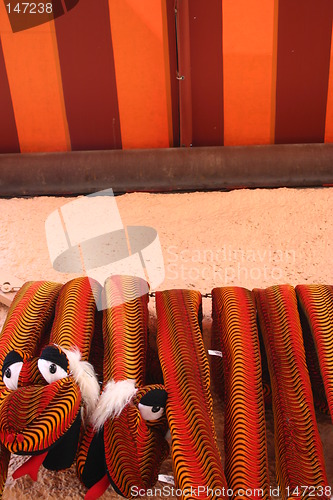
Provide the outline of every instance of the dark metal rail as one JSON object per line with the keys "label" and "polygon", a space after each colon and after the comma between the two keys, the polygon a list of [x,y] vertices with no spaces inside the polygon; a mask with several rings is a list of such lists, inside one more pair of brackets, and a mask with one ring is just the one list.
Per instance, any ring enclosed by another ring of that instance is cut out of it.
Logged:
{"label": "dark metal rail", "polygon": [[139,191],[156,192],[169,192],[203,190],[229,190],[239,188],[309,187],[333,185],[333,144],[302,144],[296,145],[241,146],[229,147],[175,148],[165,149],[92,151],[53,153],[7,154],[0,155],[0,196],[5,197],[41,195],[63,195],[92,193],[107,188],[113,188],[115,193]]}

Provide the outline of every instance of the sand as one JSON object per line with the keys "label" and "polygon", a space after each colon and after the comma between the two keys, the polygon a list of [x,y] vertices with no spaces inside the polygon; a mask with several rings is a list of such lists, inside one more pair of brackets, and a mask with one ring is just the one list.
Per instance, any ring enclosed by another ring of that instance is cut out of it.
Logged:
{"label": "sand", "polygon": [[[157,230],[164,257],[165,279],[157,289],[182,288],[197,289],[204,293],[210,292],[213,287],[231,285],[243,286],[250,289],[285,283],[293,285],[304,283],[333,284],[332,248],[333,234],[333,188],[309,189],[241,190],[229,192],[166,194],[135,193],[118,196],[116,201],[124,226],[137,225],[151,226]],[[72,200],[72,198],[41,197],[29,199],[0,199],[1,230],[0,235],[0,269],[15,275],[24,281],[44,279],[65,282],[76,275],[58,273],[52,267],[45,238],[45,220],[51,212]],[[38,482],[34,483],[27,477],[13,482],[11,474],[22,458],[13,458],[3,499],[64,499],[83,498],[85,490],[76,478],[74,468],[66,472],[53,473],[40,469]],[[323,443],[329,480],[333,485],[333,428],[328,417],[318,415],[319,426]],[[273,432],[272,413],[267,411],[267,431],[270,477],[271,485],[275,484]],[[219,445],[223,456],[223,416],[219,399],[214,392],[214,408]],[[205,345],[209,347],[211,321],[210,299],[203,298]],[[155,329],[154,312],[153,298],[150,305],[151,327]],[[5,306],[0,306],[0,320],[1,326],[8,310]],[[171,475],[171,464],[169,459],[163,466],[163,472]],[[110,488],[103,496],[105,500],[117,497]]]}

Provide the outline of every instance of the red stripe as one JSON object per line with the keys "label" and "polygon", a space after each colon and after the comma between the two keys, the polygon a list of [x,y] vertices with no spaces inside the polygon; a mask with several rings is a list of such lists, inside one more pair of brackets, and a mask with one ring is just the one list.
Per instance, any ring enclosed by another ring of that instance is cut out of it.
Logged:
{"label": "red stripe", "polygon": [[173,146],[176,147],[180,145],[180,139],[179,135],[180,131],[179,124],[179,93],[178,82],[176,78],[177,72],[177,57],[176,36],[175,13],[175,0],[166,0],[167,16],[168,33],[169,53],[169,57],[171,89],[172,109],[173,138]]}
{"label": "red stripe", "polygon": [[179,96],[179,111],[180,133],[180,145],[183,147],[188,147],[192,145],[192,110],[191,87],[191,69],[190,46],[189,17],[189,9],[188,0],[184,0],[182,1],[176,0],[177,20],[177,35],[178,61]]}
{"label": "red stripe", "polygon": [[332,0],[280,0],[279,5],[276,105],[276,120],[275,143],[301,143],[324,142],[326,109],[328,88],[332,24]]}
{"label": "red stripe", "polygon": [[18,138],[12,101],[6,70],[1,40],[0,41],[0,108],[1,112],[0,127],[0,153],[16,153],[20,152],[20,148]]}
{"label": "red stripe", "polygon": [[72,10],[55,21],[65,103],[71,141],[72,150],[107,149],[121,148],[121,137],[116,84],[108,2],[107,0],[99,0],[93,3],[88,0],[81,0]]}
{"label": "red stripe", "polygon": [[222,0],[211,0],[207,2],[200,0],[190,0],[189,5],[190,43],[192,98],[192,118],[193,122],[192,131],[193,135],[192,146],[210,146],[223,145],[223,82],[222,59]]}
{"label": "red stripe", "polygon": [[66,7],[67,11],[73,8],[78,4],[80,0],[64,0],[65,2]]}

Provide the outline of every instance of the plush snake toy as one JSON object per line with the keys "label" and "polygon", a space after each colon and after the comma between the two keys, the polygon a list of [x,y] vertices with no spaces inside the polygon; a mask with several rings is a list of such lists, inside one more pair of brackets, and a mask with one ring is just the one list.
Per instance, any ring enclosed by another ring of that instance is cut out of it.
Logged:
{"label": "plush snake toy", "polygon": [[[9,341],[7,333],[14,317],[18,315],[23,325],[33,322],[28,311],[22,310],[21,291],[16,308],[14,305],[2,333],[1,340],[6,346],[7,353],[2,363],[2,382],[7,388],[1,392],[0,415],[0,440],[11,453],[32,456],[14,474],[14,479],[28,473],[35,481],[40,465],[52,470],[60,470],[71,466],[76,454],[82,421],[94,410],[99,394],[99,385],[92,366],[88,362],[94,329],[96,305],[95,301],[100,291],[100,285],[96,282],[92,284],[87,278],[78,278],[69,282],[59,290],[59,285],[52,285],[55,291],[59,292],[54,319],[48,345],[43,350],[33,364],[37,369],[37,378],[25,377],[25,383],[20,385],[20,380],[23,376],[25,359],[36,353],[36,348],[33,353],[31,335],[18,335],[11,327],[12,342]],[[50,301],[46,296],[40,298],[36,292],[29,303],[30,310],[40,299],[40,309],[35,311],[37,322],[44,323],[51,314]],[[23,344],[21,348],[16,345],[23,338]]]}
{"label": "plush snake toy", "polygon": [[85,499],[98,499],[111,483],[116,492],[128,498],[135,496],[132,489],[144,491],[156,483],[160,465],[167,455],[169,447],[164,437],[167,431],[167,424],[164,412],[167,395],[164,387],[160,385],[145,386],[148,313],[148,288],[146,282],[138,278],[122,276],[115,276],[108,279],[105,284],[105,306],[103,322],[104,355],[103,390],[97,406],[91,418],[92,423],[85,434],[78,453],[77,466],[79,478],[89,489]]}
{"label": "plush snake toy", "polygon": [[61,288],[60,284],[42,281],[25,283],[17,294],[9,311],[0,336],[0,364],[1,368],[0,391],[0,440],[1,444],[0,461],[0,497],[2,494],[7,475],[9,461],[11,452],[23,451],[27,438],[32,449],[39,445],[39,430],[28,429],[28,435],[26,434],[27,426],[38,410],[27,393],[31,384],[41,382],[42,378],[37,366],[37,357],[43,347],[48,341],[53,320],[56,301]]}
{"label": "plush snake toy", "polygon": [[264,290],[256,289],[254,291],[258,312],[259,320],[267,354],[272,386],[276,446],[277,474],[283,498],[302,496],[301,486],[310,487],[314,489],[305,493],[306,497],[317,496],[329,499],[324,490],[328,485],[321,442],[317,426],[309,375],[306,363],[302,332],[297,306],[297,300],[295,291],[291,286],[283,285],[270,287]]}
{"label": "plush snake toy", "polygon": [[217,342],[216,347],[222,351],[223,357],[216,358],[224,367],[225,409],[224,437],[225,441],[225,473],[229,488],[234,492],[247,491],[253,491],[251,498],[261,498],[265,499],[270,498],[267,456],[266,433],[262,380],[261,361],[255,303],[250,291],[243,288],[233,287],[226,287],[212,289],[213,335]]}
{"label": "plush snake toy", "polygon": [[[311,383],[316,401],[321,409],[328,408],[333,419],[333,288],[326,285],[301,285],[295,288],[284,285],[253,291],[232,287],[213,289],[213,343],[222,350],[222,359],[225,412],[225,477],[217,444],[212,407],[209,369],[200,329],[201,295],[196,291],[174,290],[155,293],[158,322],[157,342],[165,385],[146,386],[147,318],[147,282],[133,277],[117,276],[107,280],[104,292],[103,336],[104,352],[102,393],[89,360],[99,366],[102,356],[98,339],[102,330],[95,304],[99,299],[100,285],[81,277],[64,285],[47,282],[26,283],[17,294],[0,335],[0,497],[6,480],[10,453],[32,456],[15,474],[15,478],[27,473],[36,479],[39,465],[55,470],[69,467],[77,454],[77,466],[79,477],[89,489],[85,499],[97,499],[110,484],[123,496],[131,498],[133,486],[143,491],[155,484],[159,468],[169,449],[164,437],[169,424],[172,437],[172,456],[176,487],[182,490],[184,497],[217,498],[226,496],[227,485],[235,491],[240,488],[262,488],[266,498],[268,483],[260,362],[267,357],[273,402],[278,480],[283,498],[331,498],[331,490],[328,485],[322,449],[315,417]],[[303,484],[313,489],[304,494],[300,488]],[[264,342],[259,347],[257,326]]]}
{"label": "plush snake toy", "polygon": [[305,341],[308,348],[307,357],[311,378],[314,382],[315,390],[315,398],[319,407],[323,410],[328,410],[333,422],[333,366],[332,362],[333,352],[333,337],[332,332],[333,326],[333,287],[328,285],[297,285],[296,291],[302,315],[301,319],[305,320],[303,326]]}
{"label": "plush snake toy", "polygon": [[171,290],[162,292],[156,292],[156,306],[158,322],[157,339],[158,350],[163,372],[165,386],[168,393],[168,400],[166,411],[172,438],[172,455],[176,487],[182,491],[182,498],[196,497],[201,499],[227,497],[227,487],[217,443],[213,415],[212,400],[210,390],[210,378],[208,361],[205,353],[200,325],[201,317],[201,294],[195,291],[179,290]]}

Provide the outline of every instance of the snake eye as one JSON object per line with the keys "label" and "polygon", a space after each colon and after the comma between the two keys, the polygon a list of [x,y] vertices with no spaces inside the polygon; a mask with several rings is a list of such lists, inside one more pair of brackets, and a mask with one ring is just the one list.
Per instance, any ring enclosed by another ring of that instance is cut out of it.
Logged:
{"label": "snake eye", "polygon": [[56,381],[68,376],[67,372],[60,366],[55,363],[52,362],[44,359],[39,359],[38,362],[38,366],[39,370],[43,377],[49,384]]}
{"label": "snake eye", "polygon": [[64,352],[55,346],[47,346],[42,352],[40,357],[38,361],[38,367],[40,372],[45,380],[50,384],[68,376],[68,360]]}
{"label": "snake eye", "polygon": [[138,404],[138,408],[144,420],[151,421],[159,419],[163,415],[166,403],[167,395],[166,391],[163,389],[153,389],[146,393],[141,399],[140,403]]}
{"label": "snake eye", "polygon": [[150,421],[159,419],[163,414],[164,412],[164,408],[147,406],[140,403],[139,403],[138,407],[141,414],[144,420]]}
{"label": "snake eye", "polygon": [[19,377],[23,364],[23,360],[20,354],[15,351],[10,351],[5,358],[3,365],[2,371],[2,375],[3,381],[6,386],[8,390],[16,390],[18,386],[18,381]]}
{"label": "snake eye", "polygon": [[54,363],[52,363],[49,367],[49,371],[51,374],[55,374],[57,370],[57,365]]}

